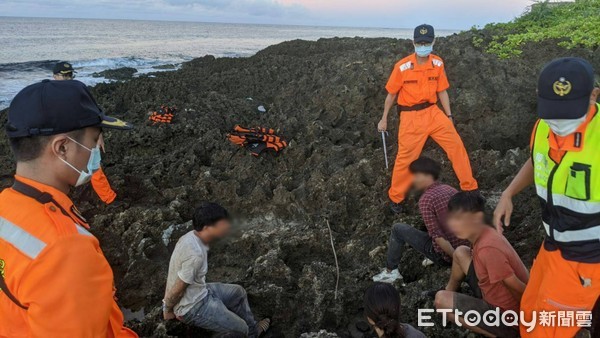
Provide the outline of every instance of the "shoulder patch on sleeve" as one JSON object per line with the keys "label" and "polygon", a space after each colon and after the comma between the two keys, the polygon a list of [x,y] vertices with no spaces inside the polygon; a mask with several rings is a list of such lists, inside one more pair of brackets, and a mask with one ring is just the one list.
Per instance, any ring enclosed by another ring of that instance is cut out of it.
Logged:
{"label": "shoulder patch on sleeve", "polygon": [[413,62],[409,61],[408,62],[401,64],[399,68],[401,72],[403,72],[407,70],[412,69],[412,63]]}
{"label": "shoulder patch on sleeve", "polygon": [[434,66],[441,67],[443,66],[443,61],[442,61],[438,59],[433,59],[432,62]]}

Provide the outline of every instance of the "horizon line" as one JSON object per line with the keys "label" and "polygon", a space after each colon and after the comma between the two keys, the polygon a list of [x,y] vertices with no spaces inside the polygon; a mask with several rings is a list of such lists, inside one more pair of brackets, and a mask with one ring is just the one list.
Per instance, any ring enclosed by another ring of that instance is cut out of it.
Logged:
{"label": "horizon line", "polygon": [[[233,22],[211,21],[174,20],[154,19],[140,19],[108,18],[71,17],[49,16],[20,16],[0,15],[0,18],[40,19],[54,19],[59,20],[63,19],[72,20],[97,20],[120,21],[131,21],[150,22],[154,21],[176,23],[195,23],[218,24],[241,25],[270,26],[299,27],[310,27],[333,28],[377,29],[390,30],[413,30],[414,27],[409,28],[405,27],[393,27],[371,26],[330,25],[298,24],[257,23],[249,22]],[[447,28],[435,28],[439,31],[463,32],[469,29]]]}

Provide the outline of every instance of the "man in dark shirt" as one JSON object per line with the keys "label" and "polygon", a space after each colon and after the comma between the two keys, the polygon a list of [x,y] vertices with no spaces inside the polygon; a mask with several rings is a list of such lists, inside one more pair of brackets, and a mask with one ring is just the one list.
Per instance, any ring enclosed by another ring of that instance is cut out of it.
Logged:
{"label": "man in dark shirt", "polygon": [[456,194],[457,190],[447,185],[438,182],[441,169],[437,162],[427,157],[421,157],[410,164],[409,169],[413,176],[413,188],[423,193],[419,201],[419,209],[428,232],[417,230],[411,225],[400,223],[393,225],[388,247],[386,267],[382,272],[373,277],[373,281],[392,282],[401,277],[397,268],[402,256],[405,244],[408,244],[424,255],[428,259],[439,265],[446,266],[451,266],[454,249],[462,245],[469,245],[467,241],[458,239],[448,228],[446,224],[447,205],[451,197]]}

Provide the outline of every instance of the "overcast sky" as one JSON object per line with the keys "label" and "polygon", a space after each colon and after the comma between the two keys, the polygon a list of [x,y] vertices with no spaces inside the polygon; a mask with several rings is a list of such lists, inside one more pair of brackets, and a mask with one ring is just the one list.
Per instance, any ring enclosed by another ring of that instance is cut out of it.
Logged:
{"label": "overcast sky", "polygon": [[282,24],[371,27],[406,28],[415,26],[424,22],[430,23],[439,28],[464,29],[492,22],[503,22],[508,21],[522,13],[533,0],[341,0],[51,0],[0,0],[0,16],[28,16],[86,18],[105,18],[215,22]]}

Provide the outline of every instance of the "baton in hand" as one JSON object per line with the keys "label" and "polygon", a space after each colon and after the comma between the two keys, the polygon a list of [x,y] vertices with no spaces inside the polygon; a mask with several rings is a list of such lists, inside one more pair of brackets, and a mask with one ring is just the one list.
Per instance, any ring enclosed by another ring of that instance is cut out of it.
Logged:
{"label": "baton in hand", "polygon": [[387,152],[386,137],[387,131],[381,131],[381,135],[383,144],[383,148],[385,160],[386,169],[388,169],[389,168]]}

